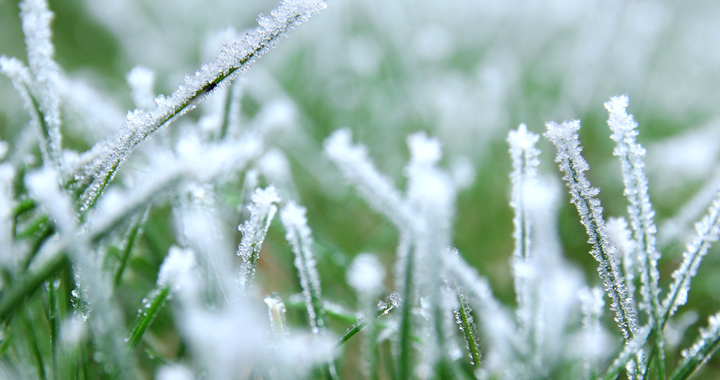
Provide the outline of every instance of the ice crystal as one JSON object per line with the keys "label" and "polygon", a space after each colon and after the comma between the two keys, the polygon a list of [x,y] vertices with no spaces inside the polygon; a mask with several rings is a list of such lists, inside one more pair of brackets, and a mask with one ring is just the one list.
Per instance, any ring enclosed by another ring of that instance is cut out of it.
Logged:
{"label": "ice crystal", "polygon": [[582,222],[586,229],[589,237],[588,242],[593,246],[591,253],[599,263],[598,271],[603,282],[605,290],[612,301],[611,308],[616,314],[615,319],[626,340],[633,336],[637,328],[637,319],[630,302],[631,296],[627,292],[623,279],[618,269],[616,254],[616,248],[610,243],[605,226],[600,202],[596,197],[599,191],[591,186],[584,173],[590,167],[582,156],[577,133],[580,127],[580,122],[575,120],[559,124],[552,122],[546,124],[548,130],[544,135],[558,148],[555,161],[559,163],[560,169],[564,174],[563,178],[571,194],[571,200],[576,206]]}
{"label": "ice crystal", "polygon": [[662,304],[665,317],[664,323],[677,311],[678,307],[684,305],[687,301],[687,296],[690,289],[692,279],[696,274],[700,264],[712,244],[717,241],[720,234],[720,193],[719,191],[707,211],[707,213],[695,226],[695,233],[687,244],[683,256],[683,260],[678,268],[674,271],[672,276],[674,280],[670,286],[668,294]]}
{"label": "ice crystal", "polygon": [[660,317],[659,291],[658,287],[659,273],[657,269],[657,263],[660,258],[660,254],[656,248],[656,227],[654,223],[654,213],[648,192],[648,182],[644,172],[644,165],[643,158],[646,153],[645,149],[636,142],[637,130],[637,125],[632,116],[627,114],[628,96],[616,96],[604,104],[609,113],[608,124],[613,132],[611,138],[615,141],[616,145],[613,153],[620,158],[625,188],[624,192],[629,201],[628,212],[633,233],[633,238],[638,250],[638,262],[640,270],[642,287],[641,288],[642,299],[641,308],[646,310],[655,323]]}
{"label": "ice crystal", "polygon": [[237,254],[242,257],[243,263],[241,269],[240,280],[241,291],[245,292],[248,288],[252,286],[252,281],[262,245],[270,225],[277,211],[276,203],[280,202],[280,198],[275,188],[271,186],[265,189],[256,189],[251,196],[252,203],[247,207],[250,212],[250,216],[242,225],[238,226],[238,230],[242,233],[242,239],[238,248]]}
{"label": "ice crystal", "polygon": [[320,279],[315,266],[316,262],[312,247],[313,243],[310,229],[307,224],[306,214],[306,210],[291,200],[282,210],[280,215],[283,224],[286,230],[286,238],[290,245],[295,256],[294,263],[298,271],[304,299],[311,324],[312,329],[314,333],[325,333],[324,311],[321,304],[321,298]]}
{"label": "ice crystal", "polygon": [[341,129],[334,132],[324,143],[324,152],[340,169],[345,177],[355,185],[360,193],[371,206],[384,215],[400,228],[408,225],[413,219],[402,196],[385,176],[378,172],[368,156],[367,150],[364,146],[352,144],[352,135],[349,129]]}
{"label": "ice crystal", "polygon": [[136,110],[128,113],[124,126],[117,136],[107,143],[110,148],[95,173],[93,184],[87,188],[82,197],[81,211],[85,210],[95,203],[98,197],[115,174],[119,166],[134,148],[161,127],[170,123],[193,108],[217,87],[224,85],[249,68],[250,64],[272,47],[292,28],[307,20],[311,15],[325,8],[327,4],[324,0],[283,0],[278,7],[268,15],[262,15],[258,17],[259,26],[245,35],[242,41],[225,46],[220,54],[213,62],[205,64],[193,75],[186,76],[184,83],[169,97],[160,96],[156,98],[157,107],[147,111]]}
{"label": "ice crystal", "polygon": [[50,22],[54,16],[49,10],[46,0],[24,0],[20,4],[22,24],[28,53],[28,61],[30,69],[34,78],[33,83],[36,92],[38,107],[42,115],[41,125],[42,129],[43,153],[50,162],[61,167],[60,157],[61,149],[60,120],[60,99],[58,94],[57,85],[60,70],[53,58],[54,50],[51,40]]}

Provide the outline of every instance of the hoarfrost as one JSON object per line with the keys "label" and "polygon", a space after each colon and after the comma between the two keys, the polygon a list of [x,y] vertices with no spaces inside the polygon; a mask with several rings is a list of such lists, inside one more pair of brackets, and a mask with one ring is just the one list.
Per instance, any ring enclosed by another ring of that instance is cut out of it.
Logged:
{"label": "hoarfrost", "polygon": [[654,223],[654,213],[648,192],[648,182],[645,175],[643,158],[646,153],[645,149],[636,142],[637,130],[637,125],[632,115],[627,115],[628,97],[623,95],[612,98],[604,104],[609,113],[608,124],[613,133],[611,137],[617,145],[612,153],[620,158],[625,188],[624,194],[629,199],[628,212],[633,233],[633,238],[637,248],[642,287],[641,288],[642,301],[640,308],[646,310],[651,320],[650,324],[657,323],[660,318],[660,311],[658,281],[660,275],[657,268],[657,263],[660,258],[660,254],[656,248],[656,227]]}
{"label": "hoarfrost", "polygon": [[718,193],[708,209],[707,213],[695,226],[696,233],[687,244],[683,256],[683,260],[678,268],[674,271],[672,276],[674,280],[670,286],[668,294],[663,302],[664,320],[665,323],[677,311],[678,307],[684,305],[687,301],[687,297],[690,287],[692,279],[696,274],[699,266],[711,245],[718,240],[720,233],[720,191]]}
{"label": "hoarfrost", "polygon": [[289,243],[295,256],[294,263],[298,271],[304,299],[310,320],[313,333],[318,334],[325,334],[324,310],[322,309],[321,298],[320,279],[315,266],[316,263],[312,248],[313,243],[310,229],[307,224],[306,213],[306,209],[298,205],[293,201],[289,201],[285,207],[281,210],[281,219],[286,231],[286,238]]}
{"label": "hoarfrost", "polygon": [[50,162],[62,168],[61,162],[60,107],[60,98],[58,93],[57,84],[60,71],[59,67],[53,58],[54,50],[51,40],[50,22],[54,16],[49,10],[46,0],[24,0],[20,4],[22,24],[28,55],[28,63],[34,79],[33,84],[37,92],[37,100],[39,104],[39,109],[43,117],[40,125],[42,129],[41,139],[44,141],[43,148],[44,157]]}
{"label": "hoarfrost", "polygon": [[591,253],[599,263],[598,271],[603,282],[605,290],[612,301],[611,308],[616,314],[615,320],[627,341],[637,330],[637,318],[631,306],[630,299],[625,286],[624,281],[619,273],[615,247],[610,243],[602,214],[602,208],[597,197],[599,190],[591,186],[584,173],[590,167],[580,153],[581,149],[577,133],[580,127],[579,121],[575,120],[559,124],[552,122],[546,124],[548,131],[544,134],[557,148],[556,162],[560,164],[560,169],[564,174],[563,178],[571,194],[571,200],[576,206],[582,222],[586,229],[589,237],[588,242],[593,246]]}
{"label": "hoarfrost", "polygon": [[238,248],[237,255],[242,257],[243,261],[239,280],[242,294],[246,292],[248,288],[252,287],[252,281],[262,245],[270,225],[277,211],[276,204],[280,202],[280,198],[275,188],[271,186],[265,189],[256,189],[251,196],[252,203],[247,207],[250,212],[250,216],[242,225],[238,226],[238,230],[242,233],[242,238]]}
{"label": "hoarfrost", "polygon": [[354,184],[370,206],[390,219],[399,229],[403,229],[414,220],[410,213],[402,196],[392,184],[390,180],[380,173],[369,158],[366,147],[359,145],[354,145],[351,140],[352,135],[349,129],[341,129],[336,131],[324,141],[324,152],[339,168],[345,177]]}

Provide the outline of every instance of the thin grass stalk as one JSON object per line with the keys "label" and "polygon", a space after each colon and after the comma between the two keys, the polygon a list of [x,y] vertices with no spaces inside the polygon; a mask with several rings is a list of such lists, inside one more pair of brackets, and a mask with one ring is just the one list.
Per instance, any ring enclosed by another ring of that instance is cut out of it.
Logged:
{"label": "thin grass stalk", "polygon": [[80,211],[85,212],[93,206],[116,173],[119,167],[133,149],[156,131],[192,109],[218,87],[226,84],[248,69],[253,62],[277,43],[287,32],[327,6],[326,0],[318,0],[311,3],[300,4],[282,1],[279,7],[268,16],[261,15],[258,19],[260,26],[246,35],[242,41],[225,47],[214,63],[206,64],[193,76],[188,76],[185,84],[180,86],[168,99],[160,97],[156,100],[158,107],[151,111],[145,112],[138,110],[128,115],[124,129],[114,143],[108,143],[108,155],[103,159],[92,183],[84,192],[81,198]]}
{"label": "thin grass stalk", "polygon": [[158,313],[170,292],[170,288],[166,286],[159,290],[159,292],[154,296],[150,305],[140,316],[139,322],[137,326],[133,331],[129,340],[128,343],[132,348],[136,347],[142,338],[143,335]]}
{"label": "thin grass stalk", "polygon": [[414,245],[410,244],[405,255],[405,260],[404,277],[399,338],[399,348],[397,372],[399,379],[410,379],[413,377],[412,368],[412,354],[413,350],[412,339],[413,321],[412,314],[412,310],[414,295],[414,285],[413,278],[415,255]]}
{"label": "thin grass stalk", "polygon": [[24,326],[26,339],[36,366],[37,374],[39,379],[44,380],[46,379],[46,372],[44,366],[43,356],[39,347],[34,327],[26,306],[22,313],[22,321]]}
{"label": "thin grass stalk", "polygon": [[598,271],[603,282],[608,295],[612,300],[611,308],[616,314],[615,320],[621,331],[625,341],[631,340],[637,330],[637,318],[629,301],[632,297],[627,294],[624,281],[620,275],[615,257],[615,248],[610,242],[607,235],[600,202],[597,198],[598,190],[592,187],[583,173],[590,167],[582,156],[577,134],[581,124],[577,121],[568,121],[561,125],[551,122],[546,124],[548,129],[545,135],[557,148],[556,162],[560,163],[560,168],[564,173],[563,180],[565,181],[571,195],[571,200],[576,206],[582,223],[586,228],[590,243],[593,247],[591,253],[599,263]]}
{"label": "thin grass stalk", "polygon": [[480,347],[476,329],[471,313],[472,309],[469,304],[464,290],[461,286],[457,286],[457,298],[459,306],[455,312],[457,321],[464,338],[469,355],[471,359],[471,364],[477,368],[479,368],[481,361]]}
{"label": "thin grass stalk", "polygon": [[132,223],[124,239],[124,244],[120,259],[119,265],[114,274],[113,287],[117,288],[122,280],[122,277],[133,248],[136,239],[141,232],[142,226],[145,222],[149,213],[149,208],[147,208],[143,215],[135,218]]}

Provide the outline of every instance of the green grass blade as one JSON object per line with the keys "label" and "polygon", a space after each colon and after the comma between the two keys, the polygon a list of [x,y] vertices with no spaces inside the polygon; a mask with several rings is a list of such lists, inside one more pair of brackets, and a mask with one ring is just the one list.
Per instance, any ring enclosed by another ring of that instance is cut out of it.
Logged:
{"label": "green grass blade", "polygon": [[139,343],[144,333],[151,323],[167,298],[170,291],[170,287],[163,287],[160,291],[154,298],[149,308],[141,315],[139,324],[133,332],[129,341],[129,345],[133,348]]}

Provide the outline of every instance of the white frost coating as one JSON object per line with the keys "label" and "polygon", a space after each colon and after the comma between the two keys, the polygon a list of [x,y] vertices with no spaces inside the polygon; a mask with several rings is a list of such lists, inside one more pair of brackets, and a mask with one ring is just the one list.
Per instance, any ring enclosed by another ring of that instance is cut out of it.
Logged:
{"label": "white frost coating", "polygon": [[11,271],[15,270],[15,265],[16,259],[13,248],[13,227],[12,218],[14,202],[13,201],[13,180],[15,176],[15,172],[12,166],[6,162],[0,165],[0,264],[5,268]]}
{"label": "white frost coating", "polygon": [[[41,112],[37,107],[37,95],[34,93],[30,70],[19,60],[15,58],[9,58],[5,56],[0,56],[0,72],[11,80],[11,82],[20,95],[23,101],[23,105],[30,116],[30,122],[33,127],[42,132],[46,123]],[[42,138],[41,149],[46,162],[50,162],[48,153],[50,149],[44,132]]]}
{"label": "white frost coating", "polygon": [[[627,223],[623,217],[616,218],[610,217],[607,223],[608,236],[610,240],[618,249],[622,264],[628,294],[632,297],[634,302],[635,290],[634,277],[636,269],[635,264],[636,259],[634,258],[636,245],[631,236]],[[632,302],[633,309],[635,310],[635,303]]]}
{"label": "white frost coating", "polygon": [[218,86],[224,85],[249,68],[250,64],[276,44],[287,31],[305,21],[313,14],[325,8],[328,4],[323,0],[282,0],[279,6],[268,15],[259,15],[258,20],[259,26],[245,35],[242,41],[225,46],[220,54],[213,62],[205,64],[193,75],[186,76],[185,81],[170,97],[158,96],[155,101],[157,105],[154,109],[146,111],[138,110],[128,112],[125,124],[119,134],[107,143],[110,147],[108,155],[102,159],[101,164],[95,174],[95,180],[82,195],[81,211],[84,211],[94,203],[107,184],[114,176],[118,167],[134,148],[162,126],[171,122],[193,108]]}
{"label": "white frost coating", "polygon": [[0,160],[4,160],[9,150],[9,145],[7,141],[1,140],[0,141]]}
{"label": "white frost coating", "polygon": [[620,158],[625,188],[624,193],[628,200],[628,212],[633,233],[633,238],[638,250],[638,261],[641,277],[641,288],[642,302],[639,309],[646,310],[653,323],[660,318],[660,311],[658,281],[660,276],[657,267],[657,263],[660,258],[660,254],[656,248],[656,234],[657,230],[654,221],[654,213],[648,192],[648,183],[644,170],[645,165],[643,159],[647,151],[636,142],[637,130],[637,125],[632,115],[627,115],[628,97],[624,95],[611,98],[605,105],[609,113],[608,125],[612,131],[611,139],[615,141],[616,145],[613,154]]}
{"label": "white frost coating", "polygon": [[191,249],[182,249],[176,246],[171,246],[166,257],[160,267],[157,281],[157,285],[162,288],[168,286],[174,291],[178,292],[186,286],[192,286],[195,281],[192,277],[191,272],[196,267],[195,254]]}
{"label": "white frost coating", "polygon": [[535,264],[531,254],[531,221],[525,198],[534,186],[539,162],[538,157],[540,151],[534,146],[540,137],[532,132],[528,132],[525,124],[520,124],[518,130],[509,132],[507,139],[513,168],[510,175],[512,185],[510,205],[514,212],[513,222],[514,226],[513,236],[515,244],[513,254],[513,269],[518,306],[517,313],[520,333],[525,346],[529,351],[524,354],[528,355],[540,348],[531,343],[538,327],[534,322],[533,316],[539,315],[537,301],[537,285],[536,280],[537,276]]}
{"label": "white frost coating", "polygon": [[678,307],[684,305],[687,301],[687,296],[690,289],[692,279],[696,274],[699,266],[703,258],[712,244],[717,241],[720,234],[720,191],[714,198],[706,214],[695,226],[696,233],[687,244],[683,256],[683,260],[679,267],[674,271],[672,276],[674,280],[670,286],[668,294],[663,302],[664,318],[662,322],[666,323],[669,318],[677,311]]}
{"label": "white frost coating", "polygon": [[[429,137],[422,131],[408,136],[407,141],[411,156],[410,161],[405,170],[408,180],[406,192],[407,204],[414,216],[413,223],[400,228],[411,228],[412,260],[413,270],[412,291],[425,296],[428,306],[429,313],[422,325],[428,333],[429,337],[423,340],[423,365],[419,368],[433,368],[437,361],[443,358],[448,361],[453,351],[450,341],[443,339],[448,324],[443,325],[443,316],[448,317],[451,310],[444,310],[441,293],[443,288],[442,280],[438,273],[438,268],[442,268],[442,257],[451,243],[451,231],[454,212],[455,192],[454,184],[449,174],[442,170],[437,165],[442,156],[441,146],[438,139]],[[415,305],[414,301],[408,300],[405,305]],[[405,278],[406,270],[399,273]],[[406,267],[408,261],[404,259]]]}
{"label": "white frost coating", "polygon": [[192,380],[196,378],[192,371],[185,366],[177,364],[172,364],[168,365],[163,365],[158,371],[155,378],[158,380]]}
{"label": "white frost coating", "polygon": [[139,109],[152,109],[155,105],[155,94],[154,90],[155,82],[155,73],[151,70],[142,66],[136,66],[127,74],[126,79],[131,91],[131,95],[136,107]]}
{"label": "white frost coating", "polygon": [[322,308],[320,281],[319,275],[315,266],[316,263],[312,248],[313,243],[310,229],[307,224],[306,213],[306,209],[298,205],[293,201],[289,201],[285,207],[281,210],[281,219],[286,231],[286,238],[290,245],[295,257],[294,263],[298,271],[304,299],[311,324],[312,331],[316,334],[325,334],[324,310]]}
{"label": "white frost coating", "polygon": [[61,147],[60,122],[60,99],[58,94],[57,85],[60,70],[53,58],[54,50],[51,40],[50,22],[54,16],[48,9],[47,0],[24,0],[20,4],[22,24],[28,55],[28,63],[34,79],[33,86],[37,92],[36,97],[39,107],[43,115],[42,132],[41,136],[44,158],[50,162],[61,167],[60,157]]}
{"label": "white frost coating", "polygon": [[468,295],[474,302],[477,314],[480,320],[479,326],[488,341],[488,347],[484,365],[492,371],[506,369],[514,355],[516,344],[514,340],[516,328],[509,313],[494,297],[491,289],[487,280],[479,275],[476,270],[464,261],[454,248],[451,254],[443,255],[445,267],[453,278],[466,289]]}
{"label": "white frost coating", "polygon": [[[640,371],[644,371],[644,359],[643,348],[645,345],[651,329],[647,326],[642,326],[637,331],[634,337],[625,343],[623,350],[620,353],[614,360],[606,372],[607,373],[619,370],[619,368],[626,367],[635,361],[641,364]],[[638,369],[632,369],[637,373]],[[633,358],[638,358],[634,360]]]}
{"label": "white frost coating", "polygon": [[242,238],[238,248],[237,255],[242,257],[243,261],[241,269],[239,282],[242,294],[246,292],[248,287],[252,287],[252,281],[262,245],[270,225],[277,211],[277,204],[281,199],[276,190],[272,185],[264,189],[257,188],[252,194],[251,199],[252,203],[247,206],[250,213],[249,217],[242,225],[238,226],[238,230],[242,233]]}
{"label": "white frost coating", "polygon": [[137,180],[138,185],[128,191],[124,192],[122,196],[124,207],[117,209],[112,204],[106,205],[104,201],[94,208],[87,218],[86,226],[91,236],[107,231],[112,225],[128,215],[141,210],[151,201],[157,197],[162,196],[169,189],[182,180],[196,180],[202,182],[207,182],[214,178],[232,171],[241,171],[251,159],[255,158],[262,151],[262,146],[259,140],[251,136],[240,140],[231,140],[220,143],[199,145],[179,155],[166,157],[161,154],[157,154],[157,160],[153,166],[157,168],[147,173]]}
{"label": "white frost coating", "polygon": [[348,129],[341,129],[336,131],[324,141],[324,154],[337,165],[345,177],[354,184],[370,206],[387,217],[400,229],[406,229],[413,219],[401,194],[396,189],[388,178],[379,173],[368,156],[367,150],[364,146],[352,144],[352,132]]}
{"label": "white frost coating", "polygon": [[286,329],[286,321],[285,316],[286,312],[286,308],[280,296],[274,293],[272,296],[265,297],[264,301],[268,307],[269,318],[272,331],[276,337],[285,337],[288,333]]}
{"label": "white frost coating", "polygon": [[375,255],[368,253],[362,253],[355,257],[348,270],[347,275],[348,284],[354,288],[359,294],[376,294],[381,290],[385,276],[385,270],[382,264]]}
{"label": "white frost coating", "polygon": [[60,241],[68,248],[67,252],[75,266],[76,279],[83,295],[83,299],[92,311],[93,315],[92,327],[94,342],[99,348],[102,356],[104,356],[108,367],[119,371],[120,376],[127,379],[138,377],[133,372],[134,365],[132,356],[128,355],[127,347],[120,333],[123,329],[122,315],[117,305],[108,298],[108,294],[113,294],[109,280],[102,269],[95,253],[90,250],[89,243],[92,234],[81,234],[78,228],[77,219],[69,194],[62,192],[58,183],[58,174],[55,168],[46,166],[25,176],[25,183],[32,198],[38,201],[49,213],[59,231]]}
{"label": "white frost coating", "polygon": [[586,379],[597,364],[602,354],[603,350],[602,332],[600,322],[600,318],[602,315],[605,304],[603,298],[603,291],[599,288],[594,288],[590,289],[584,288],[577,293],[581,303],[581,309],[583,318],[582,323],[584,338],[583,340],[584,346],[580,348],[583,354],[585,362]]}
{"label": "white frost coating", "polygon": [[718,342],[720,342],[720,313],[710,316],[708,327],[700,329],[700,336],[696,342],[689,348],[682,351],[683,360],[680,366],[682,366],[691,361],[695,362],[694,366],[697,367],[703,364],[711,357],[715,350],[717,350]]}
{"label": "white frost coating", "polygon": [[591,186],[584,173],[590,167],[582,156],[577,133],[580,127],[579,121],[573,120],[558,124],[550,121],[546,125],[548,130],[544,135],[557,147],[556,161],[564,174],[563,178],[571,195],[571,200],[576,206],[582,222],[586,229],[589,237],[588,242],[593,246],[591,253],[599,263],[598,271],[603,282],[605,290],[612,301],[611,308],[616,314],[615,321],[622,331],[625,340],[630,339],[637,329],[637,319],[632,307],[623,279],[618,269],[615,247],[610,243],[605,226],[600,202],[596,197],[599,191]]}

